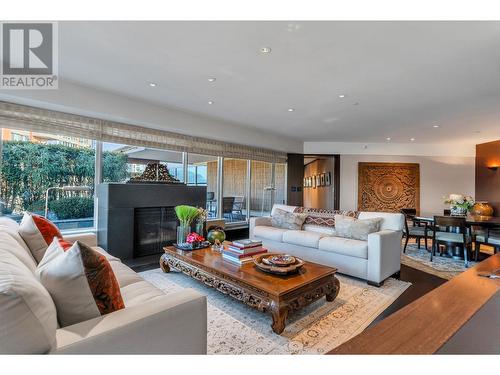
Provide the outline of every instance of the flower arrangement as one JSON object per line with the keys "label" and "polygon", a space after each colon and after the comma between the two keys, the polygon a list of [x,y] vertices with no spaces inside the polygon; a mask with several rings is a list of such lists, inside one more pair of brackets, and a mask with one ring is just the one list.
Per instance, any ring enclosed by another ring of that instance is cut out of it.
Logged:
{"label": "flower arrangement", "polygon": [[208,216],[208,211],[205,209],[200,207],[196,210],[198,210],[198,215],[196,219],[197,222],[199,223],[203,223],[207,220]]}
{"label": "flower arrangement", "polygon": [[205,238],[197,233],[195,232],[193,232],[189,234],[186,239],[186,242],[192,245],[192,247],[195,247],[200,243],[206,240],[205,239]]}
{"label": "flower arrangement", "polygon": [[458,194],[451,194],[445,199],[444,203],[449,204],[451,209],[451,213],[455,215],[465,215],[474,205],[474,199],[470,196]]}
{"label": "flower arrangement", "polygon": [[199,213],[199,212],[198,208],[192,206],[184,205],[180,205],[175,207],[175,211],[178,218],[182,226],[188,226],[198,217]]}

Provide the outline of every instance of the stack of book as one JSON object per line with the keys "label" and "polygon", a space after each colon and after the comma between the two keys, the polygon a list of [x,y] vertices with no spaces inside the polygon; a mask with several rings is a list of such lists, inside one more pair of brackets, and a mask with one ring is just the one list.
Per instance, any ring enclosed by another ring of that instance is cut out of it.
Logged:
{"label": "stack of book", "polygon": [[239,240],[231,243],[232,244],[225,245],[222,251],[222,258],[226,260],[234,263],[240,265],[253,261],[253,256],[268,252],[267,249],[263,248],[261,241],[249,240]]}

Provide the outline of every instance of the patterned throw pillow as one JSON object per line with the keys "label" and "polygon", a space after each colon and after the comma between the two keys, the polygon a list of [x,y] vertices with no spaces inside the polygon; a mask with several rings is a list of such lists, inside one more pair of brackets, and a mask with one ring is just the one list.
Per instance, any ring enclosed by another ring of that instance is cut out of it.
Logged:
{"label": "patterned throw pillow", "polygon": [[370,233],[378,232],[380,230],[380,226],[383,219],[382,218],[360,219],[355,218],[346,216],[339,215],[335,215],[336,227],[336,236],[366,241]]}
{"label": "patterned throw pillow", "polygon": [[288,212],[281,209],[275,208],[272,215],[271,220],[271,225],[278,228],[294,230],[301,230],[303,224],[308,214],[301,214]]}
{"label": "patterned throw pillow", "polygon": [[19,226],[19,233],[27,245],[36,261],[40,263],[48,247],[52,242],[55,237],[62,239],[63,237],[56,225],[49,220],[41,216],[30,213],[25,213]]}
{"label": "patterned throw pillow", "polygon": [[359,211],[339,210],[323,209],[313,208],[297,207],[294,211],[294,213],[305,213],[309,216],[307,216],[304,224],[308,224],[327,227],[335,228],[335,215],[340,215],[357,218],[359,214]]}
{"label": "patterned throw pillow", "polygon": [[37,267],[36,274],[45,288],[47,289],[55,303],[59,322],[62,327],[74,324],[107,314],[125,308],[118,282],[106,257],[98,252],[78,241],[65,251],[61,246],[58,239],[54,239],[48,248],[43,258]]}

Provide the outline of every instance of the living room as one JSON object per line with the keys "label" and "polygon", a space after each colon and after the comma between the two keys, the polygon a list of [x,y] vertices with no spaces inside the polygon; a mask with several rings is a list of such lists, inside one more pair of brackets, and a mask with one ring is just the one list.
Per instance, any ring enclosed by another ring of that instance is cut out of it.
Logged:
{"label": "living room", "polygon": [[[200,369],[213,357],[254,364],[251,355],[268,355],[272,369],[284,364],[276,355],[318,355],[323,366],[333,365],[340,354],[419,354],[426,362],[431,354],[500,354],[499,304],[500,270],[500,128],[498,124],[498,77],[500,23],[465,13],[442,20],[430,9],[410,15],[396,6],[396,14],[357,14],[354,5],[346,5],[345,16],[293,4],[287,11],[270,5],[268,17],[255,3],[255,14],[244,16],[236,10],[202,7],[208,18],[182,4],[177,18],[153,7],[139,11],[127,2],[115,16],[113,7],[86,9],[81,15],[61,4],[61,15],[49,16],[36,5],[26,17],[14,5],[1,25],[0,129],[0,354],[50,354],[156,355],[150,365],[162,365],[162,357],[182,366],[184,355],[192,355]],[[309,361],[293,359],[285,367],[295,372]],[[449,365],[449,356],[439,356],[440,365]],[[300,20],[289,12],[306,9]],[[1,356],[15,364],[17,356]]]}

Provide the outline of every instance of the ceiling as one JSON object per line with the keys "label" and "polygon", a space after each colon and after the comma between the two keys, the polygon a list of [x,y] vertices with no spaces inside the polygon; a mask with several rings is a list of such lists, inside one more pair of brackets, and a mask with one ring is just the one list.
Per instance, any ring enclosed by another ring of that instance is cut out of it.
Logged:
{"label": "ceiling", "polygon": [[[170,107],[174,107],[234,122],[238,125],[262,129],[302,141],[367,142],[401,142],[432,143],[445,142],[476,143],[500,138],[500,22],[264,22],[59,22],[59,67],[61,79],[75,82]],[[260,53],[261,47],[271,47],[271,53]],[[150,87],[149,82],[157,83],[156,87]],[[207,81],[215,76],[216,82]]]}

